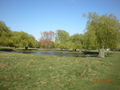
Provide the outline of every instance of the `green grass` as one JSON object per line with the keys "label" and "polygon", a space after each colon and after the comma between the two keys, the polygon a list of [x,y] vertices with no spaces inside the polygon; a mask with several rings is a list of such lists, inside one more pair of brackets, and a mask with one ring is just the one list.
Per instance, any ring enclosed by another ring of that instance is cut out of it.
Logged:
{"label": "green grass", "polygon": [[[110,57],[102,58],[88,57],[90,58],[70,57],[63,57],[55,56],[43,55],[25,54],[21,54],[5,52],[1,51],[0,54],[0,90],[120,90],[120,53],[113,53]],[[107,80],[112,80],[111,82]]]}

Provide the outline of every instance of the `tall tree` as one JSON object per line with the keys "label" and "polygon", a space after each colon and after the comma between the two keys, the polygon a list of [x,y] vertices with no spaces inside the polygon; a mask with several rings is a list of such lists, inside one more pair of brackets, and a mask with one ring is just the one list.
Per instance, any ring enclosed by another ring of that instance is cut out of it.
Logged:
{"label": "tall tree", "polygon": [[55,35],[54,32],[50,31],[48,32],[42,32],[41,35],[40,42],[40,46],[44,48],[53,48],[54,46]]}
{"label": "tall tree", "polygon": [[28,34],[29,33],[21,32],[13,32],[12,38],[10,39],[12,39],[12,43],[14,44],[11,44],[15,47],[25,47],[25,49],[28,49],[28,47],[36,47],[37,42],[33,36]]}
{"label": "tall tree", "polygon": [[120,51],[120,30],[118,30],[118,38],[117,49],[118,50]]}
{"label": "tall tree", "polygon": [[14,32],[9,29],[4,22],[0,21],[0,45],[4,46],[8,46],[21,47],[26,47],[26,49],[29,47],[35,47],[36,43],[36,42],[35,38],[31,35],[27,34],[29,33],[21,32]]}
{"label": "tall tree", "polygon": [[98,48],[96,38],[95,32],[93,31],[88,31],[90,32],[85,32],[83,36],[83,48],[88,50],[89,49],[93,49],[91,50],[96,49]]}
{"label": "tall tree", "polygon": [[4,22],[0,21],[0,45],[5,46],[9,46],[10,44],[10,39],[12,35],[12,31],[8,28]]}
{"label": "tall tree", "polygon": [[68,46],[68,42],[70,38],[69,33],[64,30],[57,30],[56,33],[55,41],[56,45],[56,47],[58,47],[62,49],[69,47]]}
{"label": "tall tree", "polygon": [[76,52],[76,49],[82,49],[83,47],[83,43],[84,43],[83,39],[83,35],[79,34],[75,34],[70,37],[72,47]]}
{"label": "tall tree", "polygon": [[87,26],[88,32],[94,32],[94,33],[96,37],[97,44],[100,51],[99,52],[99,57],[103,57],[105,56],[104,49],[106,48],[110,48],[112,49],[118,47],[116,46],[118,41],[117,42],[118,38],[117,40],[117,35],[119,28],[120,24],[118,19],[114,16],[110,14],[111,15],[104,15],[100,16],[95,13],[89,13],[88,16],[88,21]]}

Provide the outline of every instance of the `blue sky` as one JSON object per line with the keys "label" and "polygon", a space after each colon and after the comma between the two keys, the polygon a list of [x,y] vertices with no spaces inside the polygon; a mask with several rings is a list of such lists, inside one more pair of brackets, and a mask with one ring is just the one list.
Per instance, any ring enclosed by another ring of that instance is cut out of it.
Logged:
{"label": "blue sky", "polygon": [[120,20],[120,0],[0,0],[0,20],[5,22],[7,25],[7,26],[11,28],[11,30],[18,31],[24,31],[36,37],[36,39],[39,39],[40,37],[40,32],[47,31],[55,31],[59,29],[65,30],[70,33],[70,35],[77,33],[84,33],[87,19],[84,16],[83,18],[83,14],[85,14],[89,12],[95,12],[101,15],[104,14],[109,14],[111,13],[118,17]]}

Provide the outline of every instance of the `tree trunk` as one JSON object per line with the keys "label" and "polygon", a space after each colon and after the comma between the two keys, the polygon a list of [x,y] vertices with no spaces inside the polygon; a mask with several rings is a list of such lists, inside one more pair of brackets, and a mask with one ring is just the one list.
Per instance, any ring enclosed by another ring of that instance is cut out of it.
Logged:
{"label": "tree trunk", "polygon": [[103,58],[105,57],[105,52],[104,48],[103,48],[99,50],[99,54],[98,57]]}
{"label": "tree trunk", "polygon": [[74,51],[77,51],[77,49],[74,49]]}
{"label": "tree trunk", "polygon": [[25,47],[25,50],[28,50],[28,47]]}

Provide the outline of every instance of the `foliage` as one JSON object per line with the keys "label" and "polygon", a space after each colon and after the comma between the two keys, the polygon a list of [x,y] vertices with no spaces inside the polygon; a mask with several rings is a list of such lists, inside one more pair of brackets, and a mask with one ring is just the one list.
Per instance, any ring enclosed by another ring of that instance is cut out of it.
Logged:
{"label": "foliage", "polygon": [[12,35],[12,31],[8,28],[4,22],[0,21],[0,45],[5,46],[9,46],[10,44],[10,39]]}
{"label": "foliage", "polygon": [[83,37],[83,42],[84,40],[83,45],[84,50],[85,49],[89,49],[93,50],[97,48],[98,48],[97,42],[96,39],[95,32],[93,31],[88,31],[90,32],[85,32],[84,36]]}
{"label": "foliage", "polygon": [[57,30],[56,33],[55,42],[57,46],[55,47],[63,48],[61,49],[68,48],[68,42],[70,38],[69,35],[69,33],[64,30]]}
{"label": "foliage", "polygon": [[118,19],[114,16],[110,14],[108,15],[100,15],[102,16],[95,14],[97,13],[89,13],[87,17],[88,17],[87,30],[88,30],[87,32],[89,37],[89,34],[94,37],[92,40],[95,41],[95,44],[99,50],[99,57],[105,57],[105,50],[103,50],[109,48],[112,49],[116,49],[119,41],[118,40],[118,31],[120,28],[120,24]]}
{"label": "foliage", "polygon": [[37,42],[33,36],[28,34],[24,32],[14,32],[9,29],[4,22],[0,21],[0,45],[5,46],[10,46],[14,47],[12,46],[17,47],[36,47],[36,44]]}
{"label": "foliage", "polygon": [[37,42],[33,36],[28,34],[24,32],[13,32],[12,38],[13,42],[13,46],[16,47],[36,47]]}
{"label": "foliage", "polygon": [[117,41],[118,43],[117,39],[118,41],[117,36],[118,31],[120,28],[120,24],[118,19],[114,16],[110,14],[111,15],[104,15],[100,16],[94,13],[89,13],[88,16],[88,22],[87,29],[89,34],[94,34],[95,38],[95,39],[97,42],[98,48],[112,48],[112,49],[117,47]]}
{"label": "foliage", "polygon": [[52,41],[44,40],[40,40],[40,47],[45,48],[54,48],[55,46],[54,47],[54,42]]}
{"label": "foliage", "polygon": [[76,49],[80,49],[83,48],[83,42],[84,44],[83,35],[79,34],[75,34],[70,37],[72,48],[76,50]]}
{"label": "foliage", "polygon": [[45,48],[54,48],[55,47],[54,42],[54,36],[55,36],[54,32],[50,31],[48,32],[43,32],[41,33],[41,37],[39,43],[40,41],[40,47]]}

